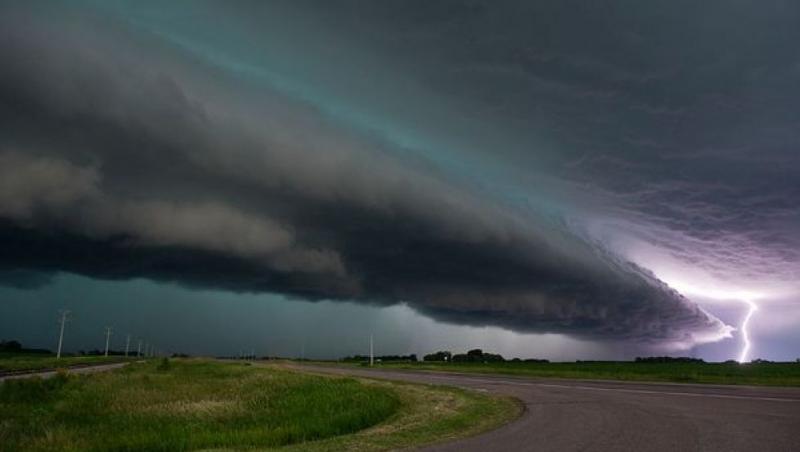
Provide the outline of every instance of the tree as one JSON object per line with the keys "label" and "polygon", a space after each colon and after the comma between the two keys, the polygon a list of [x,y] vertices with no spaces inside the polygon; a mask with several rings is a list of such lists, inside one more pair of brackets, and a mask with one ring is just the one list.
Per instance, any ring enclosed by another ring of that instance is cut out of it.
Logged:
{"label": "tree", "polygon": [[3,340],[4,341],[0,341],[0,351],[11,352],[19,352],[23,349],[21,343],[15,340],[11,340],[7,341]]}
{"label": "tree", "polygon": [[505,360],[502,356],[498,354],[486,353],[479,349],[469,350],[466,354],[458,354],[453,356],[452,359],[453,362],[504,362]]}
{"label": "tree", "polygon": [[452,353],[448,351],[439,351],[435,353],[428,354],[423,357],[423,361],[435,362],[440,361],[452,361]]}

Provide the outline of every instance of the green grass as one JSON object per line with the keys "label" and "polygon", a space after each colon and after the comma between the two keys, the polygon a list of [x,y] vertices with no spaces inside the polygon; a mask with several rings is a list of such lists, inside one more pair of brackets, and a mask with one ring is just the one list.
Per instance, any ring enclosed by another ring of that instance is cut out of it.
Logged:
{"label": "green grass", "polygon": [[660,381],[686,383],[757,385],[784,386],[800,386],[800,363],[752,363],[748,364],[726,363],[649,363],[613,362],[550,363],[426,363],[387,363],[380,365],[385,368],[480,373],[487,373],[533,377],[622,380],[639,381]]}
{"label": "green grass", "polygon": [[32,370],[60,368],[84,364],[98,364],[125,361],[127,358],[120,356],[67,356],[60,359],[56,359],[55,355],[43,354],[28,354],[6,353],[0,352],[0,372],[11,371]]}
{"label": "green grass", "polygon": [[63,372],[54,378],[42,380],[38,378],[6,381],[0,385],[0,450],[67,451],[161,451],[211,449],[262,449],[293,445],[299,450],[383,450],[479,432],[513,418],[519,410],[512,401],[454,389],[305,374],[273,367],[195,360],[154,361],[135,363],[118,370],[90,375],[69,375]]}
{"label": "green grass", "polygon": [[398,394],[402,402],[400,409],[386,422],[354,434],[336,437],[326,440],[292,446],[282,449],[287,452],[325,452],[352,451],[367,452],[404,449],[429,444],[443,442],[474,435],[494,429],[519,417],[523,411],[523,405],[515,399],[488,395],[453,387],[392,382],[381,380],[359,379],[367,384],[390,388]]}

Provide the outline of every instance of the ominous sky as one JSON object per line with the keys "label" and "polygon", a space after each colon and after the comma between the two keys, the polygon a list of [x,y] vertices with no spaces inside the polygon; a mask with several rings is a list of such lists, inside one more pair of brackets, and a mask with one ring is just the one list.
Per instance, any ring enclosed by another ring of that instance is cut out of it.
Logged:
{"label": "ominous sky", "polygon": [[161,343],[162,348],[201,353],[237,353],[243,347],[271,354],[296,354],[300,348],[319,358],[364,352],[364,339],[372,331],[387,354],[484,346],[508,355],[610,359],[653,353],[691,354],[712,359],[738,358],[745,342],[740,325],[752,305],[749,358],[792,359],[800,355],[800,48],[800,6],[796,2],[374,1],[201,2],[0,2],[0,336],[52,348],[57,309],[73,309],[71,349],[99,347],[103,326]]}

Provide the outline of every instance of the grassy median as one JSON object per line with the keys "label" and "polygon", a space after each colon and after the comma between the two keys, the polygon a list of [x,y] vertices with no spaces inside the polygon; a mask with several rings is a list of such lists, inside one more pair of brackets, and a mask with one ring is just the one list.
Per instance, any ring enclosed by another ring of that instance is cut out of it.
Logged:
{"label": "grassy median", "polygon": [[367,452],[403,449],[420,445],[444,442],[475,435],[494,429],[519,417],[523,411],[523,405],[517,400],[507,397],[494,396],[447,386],[414,384],[381,380],[359,379],[366,385],[391,389],[400,397],[401,405],[397,412],[385,422],[351,435],[339,436],[325,440],[291,446],[283,450],[290,452],[327,452],[350,451]]}
{"label": "grassy median", "polygon": [[0,450],[106,451],[121,450],[166,451],[212,449],[265,449],[292,445],[299,450],[382,450],[413,445],[475,433],[498,425],[518,415],[518,408],[513,401],[455,389],[347,378],[310,375],[271,367],[197,360],[166,360],[132,364],[123,369],[91,375],[71,375],[64,373],[54,378],[7,381],[0,385]]}

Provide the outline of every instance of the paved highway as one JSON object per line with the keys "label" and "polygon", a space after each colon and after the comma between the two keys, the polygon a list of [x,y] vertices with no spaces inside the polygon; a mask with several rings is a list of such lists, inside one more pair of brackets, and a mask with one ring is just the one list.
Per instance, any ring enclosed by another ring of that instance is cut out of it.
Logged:
{"label": "paved highway", "polygon": [[664,451],[757,451],[800,451],[800,388],[787,388],[649,383],[543,379],[529,379],[501,376],[381,370],[303,365],[302,369],[318,372],[457,386],[516,397],[525,404],[525,412],[519,419],[494,431],[475,437],[428,447],[426,451]]}

